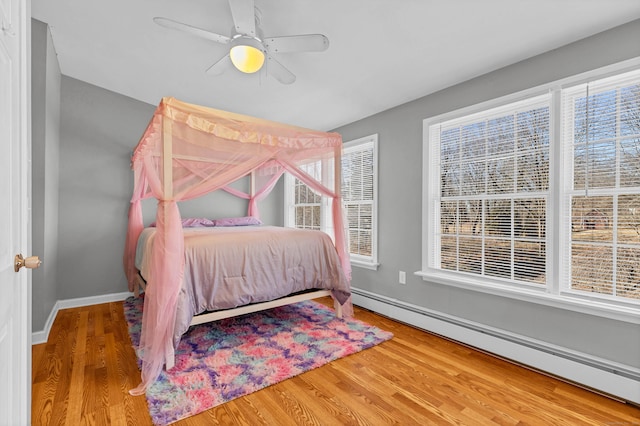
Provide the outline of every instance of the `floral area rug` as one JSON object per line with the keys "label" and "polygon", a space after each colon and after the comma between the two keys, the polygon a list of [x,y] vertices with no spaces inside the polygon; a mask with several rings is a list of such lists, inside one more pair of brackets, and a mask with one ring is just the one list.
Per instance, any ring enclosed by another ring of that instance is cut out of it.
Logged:
{"label": "floral area rug", "polygon": [[[146,396],[152,421],[157,425],[165,425],[196,414],[231,400],[248,394],[315,368],[337,359],[363,350],[392,338],[392,334],[353,318],[336,319],[334,311],[312,300],[299,303],[192,327],[183,336],[176,353],[176,366],[170,370],[162,372],[158,380],[147,389]],[[129,297],[124,303],[124,311],[133,345],[137,347],[140,336],[143,302],[143,298]]]}

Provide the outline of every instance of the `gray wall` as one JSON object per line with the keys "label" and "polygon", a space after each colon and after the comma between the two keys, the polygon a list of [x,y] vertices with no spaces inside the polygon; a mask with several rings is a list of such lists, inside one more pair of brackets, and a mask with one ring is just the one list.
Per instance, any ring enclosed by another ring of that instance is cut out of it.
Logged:
{"label": "gray wall", "polygon": [[130,154],[154,110],[153,106],[63,76],[61,96],[61,119],[58,262],[58,299],[67,299],[100,295],[126,291],[127,287],[122,268],[122,255],[124,246],[129,198],[132,190],[130,165]]}
{"label": "gray wall", "polygon": [[32,189],[32,254],[39,255],[43,262],[40,268],[33,270],[32,279],[33,310],[32,323],[33,330],[38,331],[43,329],[46,321],[57,299],[57,284],[56,279],[57,267],[58,217],[58,180],[60,108],[60,93],[61,75],[50,32],[46,24],[32,19]]}
{"label": "gray wall", "polygon": [[636,367],[640,367],[640,328],[636,325],[573,312],[423,281],[420,277],[408,273],[406,285],[398,285],[398,270],[410,272],[421,270],[422,178],[422,125],[424,119],[628,59],[640,56],[640,19],[622,26],[471,80],[337,129],[346,141],[376,133],[379,137],[379,259],[381,265],[377,271],[354,268],[352,286],[434,310]]}

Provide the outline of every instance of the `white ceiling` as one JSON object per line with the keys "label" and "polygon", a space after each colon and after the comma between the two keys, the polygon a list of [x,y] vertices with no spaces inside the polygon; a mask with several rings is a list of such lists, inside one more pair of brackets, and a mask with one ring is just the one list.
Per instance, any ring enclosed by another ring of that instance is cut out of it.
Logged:
{"label": "white ceiling", "polygon": [[267,75],[245,75],[239,72],[228,72],[220,76],[206,75],[205,70],[227,52],[225,46],[156,25],[151,18],[162,16],[225,35],[231,33],[232,19],[227,0],[32,0],[32,17],[49,24],[62,73],[69,76],[154,105],[164,96],[173,96],[184,101],[321,130],[330,130],[463,81],[633,20],[640,18],[640,0],[255,0],[262,16],[261,27],[265,36],[323,33],[330,39],[330,48],[324,52],[279,54],[278,60],[298,77],[293,85],[283,85]]}

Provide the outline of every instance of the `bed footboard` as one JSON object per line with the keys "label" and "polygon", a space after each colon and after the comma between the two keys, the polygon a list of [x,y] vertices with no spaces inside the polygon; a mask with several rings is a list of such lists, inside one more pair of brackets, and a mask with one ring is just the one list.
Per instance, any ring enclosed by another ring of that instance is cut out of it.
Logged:
{"label": "bed footboard", "polygon": [[[194,316],[190,324],[191,326],[219,320],[273,308],[322,297],[331,296],[331,290],[317,290],[317,291],[302,293],[270,301],[243,306],[231,309],[223,310]],[[342,319],[342,307],[337,301],[333,301],[337,317]]]}

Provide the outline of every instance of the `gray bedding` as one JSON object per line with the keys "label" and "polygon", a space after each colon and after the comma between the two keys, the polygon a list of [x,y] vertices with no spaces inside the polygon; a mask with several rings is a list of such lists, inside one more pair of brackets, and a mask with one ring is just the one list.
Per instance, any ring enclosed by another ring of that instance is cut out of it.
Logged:
{"label": "gray bedding", "polygon": [[[233,308],[249,304],[273,300],[301,291],[313,289],[329,289],[341,305],[350,297],[350,285],[343,272],[335,247],[327,234],[318,231],[266,226],[241,226],[235,227],[184,228],[185,250],[185,273],[179,296],[174,334],[174,348],[188,328],[194,315],[209,311]],[[155,228],[146,228],[139,237],[135,262],[143,278],[147,274],[149,254],[153,243]]]}

